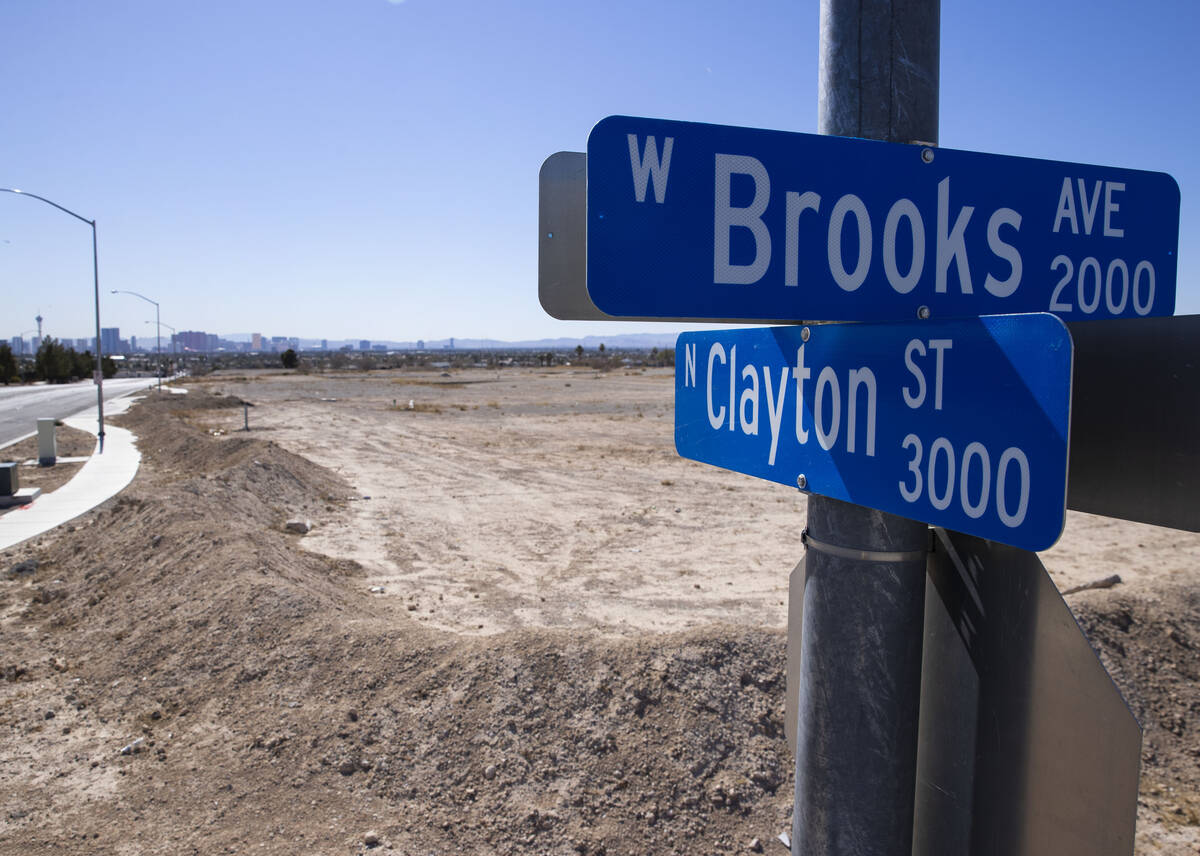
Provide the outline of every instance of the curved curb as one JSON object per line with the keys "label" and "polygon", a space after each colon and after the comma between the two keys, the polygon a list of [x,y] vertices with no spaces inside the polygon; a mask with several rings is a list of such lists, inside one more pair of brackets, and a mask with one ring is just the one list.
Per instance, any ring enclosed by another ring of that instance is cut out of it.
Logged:
{"label": "curved curb", "polygon": [[[128,430],[106,424],[105,448],[103,454],[93,454],[72,479],[51,493],[43,495],[27,506],[12,511],[0,518],[0,550],[6,549],[44,533],[90,510],[123,490],[133,479],[139,467],[141,457],[136,445],[136,437]],[[62,421],[70,427],[96,435],[95,414],[90,410]],[[123,398],[114,401],[133,403],[133,399]],[[114,412],[128,408],[126,404],[115,408]]]}

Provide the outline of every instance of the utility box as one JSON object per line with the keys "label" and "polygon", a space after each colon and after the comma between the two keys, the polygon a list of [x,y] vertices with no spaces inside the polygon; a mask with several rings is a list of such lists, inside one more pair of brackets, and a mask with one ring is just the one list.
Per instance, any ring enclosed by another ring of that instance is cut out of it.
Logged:
{"label": "utility box", "polygon": [[40,466],[53,466],[56,462],[56,449],[55,420],[51,418],[38,418],[37,423],[38,447],[38,460]]}
{"label": "utility box", "polygon": [[12,496],[16,494],[19,488],[18,464],[14,463],[4,463],[0,465],[0,496]]}

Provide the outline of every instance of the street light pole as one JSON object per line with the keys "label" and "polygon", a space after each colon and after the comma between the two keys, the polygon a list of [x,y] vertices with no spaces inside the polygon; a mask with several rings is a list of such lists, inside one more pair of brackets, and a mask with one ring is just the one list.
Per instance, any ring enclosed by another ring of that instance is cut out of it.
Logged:
{"label": "street light pole", "polygon": [[98,275],[98,251],[96,221],[90,220],[59,204],[38,195],[17,189],[0,188],[0,192],[8,192],[36,199],[50,205],[91,226],[93,235],[94,290],[96,337],[95,374],[94,380],[97,388],[98,437],[98,453],[102,453],[105,440],[102,356]]}
{"label": "street light pole", "polygon": [[172,347],[171,351],[172,357],[172,365],[174,368],[175,361],[175,357],[177,354],[177,329],[165,322],[161,322],[161,326],[166,327],[171,331],[172,337],[171,343]]}
{"label": "street light pole", "polygon": [[154,305],[156,312],[156,353],[158,364],[158,378],[157,389],[161,394],[162,365],[161,342],[161,324],[159,320],[160,311],[158,302],[136,292],[125,290],[112,290],[113,295],[119,293],[132,295]]}
{"label": "street light pole", "polygon": [[172,335],[171,345],[172,347],[171,352],[173,356],[177,353],[177,328],[175,328],[171,325],[165,322],[161,322],[161,326],[168,328]]}

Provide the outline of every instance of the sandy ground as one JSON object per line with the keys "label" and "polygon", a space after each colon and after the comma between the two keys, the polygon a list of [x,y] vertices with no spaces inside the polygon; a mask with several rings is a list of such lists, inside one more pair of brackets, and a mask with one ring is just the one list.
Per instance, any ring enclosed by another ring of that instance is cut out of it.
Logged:
{"label": "sandy ground", "polygon": [[398,609],[437,600],[437,612],[421,616],[435,627],[467,633],[491,633],[523,626],[600,629],[678,630],[718,620],[754,626],[783,626],[788,573],[800,557],[804,496],[679,458],[673,450],[671,373],[569,371],[465,372],[446,378],[437,373],[343,380],[279,377],[249,385],[219,382],[208,386],[254,402],[250,424],[287,448],[343,475],[357,490],[350,517],[322,522],[306,540],[307,548],[359,561]]}
{"label": "sandy ground", "polygon": [[[144,466],[129,489],[89,515],[0,557],[0,853],[510,853],[599,854],[784,852],[774,837],[790,827],[792,761],[783,734],[787,578],[802,552],[805,499],[796,491],[678,458],[673,449],[670,371],[564,369],[319,375],[268,373],[191,380],[192,395],[150,397],[119,420],[137,433]],[[1200,536],[1071,513],[1063,539],[1042,557],[1061,590],[1119,573],[1123,583],[1067,598],[1145,729],[1137,853],[1200,853]],[[313,522],[306,536],[283,531],[291,517]]]}
{"label": "sandy ground", "polygon": [[[359,561],[389,598],[410,602],[440,597],[431,625],[461,632],[494,632],[523,625],[664,631],[693,627],[713,620],[785,628],[788,573],[801,557],[806,500],[798,491],[677,457],[673,444],[673,372],[668,369],[607,372],[561,369],[506,372],[473,371],[330,379],[277,375],[248,382],[213,381],[204,387],[253,401],[252,430],[267,431],[285,447],[341,474],[358,489],[352,517],[323,523],[306,539],[308,548]],[[1200,535],[1069,511],[1064,534],[1041,558],[1061,591],[1117,574],[1130,587],[1149,579],[1194,578],[1200,568]],[[244,425],[240,411],[218,426],[232,430]],[[490,593],[487,609],[476,603],[482,590]]]}

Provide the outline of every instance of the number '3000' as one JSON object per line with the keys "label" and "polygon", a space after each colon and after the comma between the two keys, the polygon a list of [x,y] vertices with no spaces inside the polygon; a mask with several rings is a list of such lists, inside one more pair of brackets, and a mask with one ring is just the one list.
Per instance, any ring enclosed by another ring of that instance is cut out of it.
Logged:
{"label": "number '3000'", "polygon": [[[906,478],[898,483],[901,497],[908,503],[915,503],[924,495],[936,510],[945,511],[956,501],[964,514],[973,519],[981,518],[993,503],[1001,523],[1010,528],[1019,527],[1027,515],[1030,493],[1030,468],[1027,456],[1020,448],[1010,447],[1004,450],[993,468],[990,454],[982,443],[972,442],[967,445],[959,458],[952,443],[946,437],[937,437],[930,446],[927,460],[922,440],[911,432],[903,439],[902,448],[912,451]],[[1020,480],[1014,491],[1008,489],[1011,479]]]}

